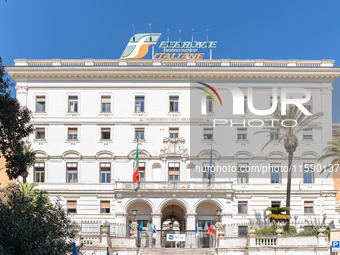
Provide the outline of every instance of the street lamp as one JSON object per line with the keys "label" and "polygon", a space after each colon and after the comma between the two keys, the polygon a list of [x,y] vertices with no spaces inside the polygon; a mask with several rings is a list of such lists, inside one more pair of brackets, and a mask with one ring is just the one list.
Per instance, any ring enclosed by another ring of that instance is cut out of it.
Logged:
{"label": "street lamp", "polygon": [[221,222],[221,218],[222,210],[221,209],[217,209],[216,211],[218,218],[219,222]]}
{"label": "street lamp", "polygon": [[136,220],[136,216],[138,211],[137,209],[133,209],[132,212],[132,213],[134,217],[134,222]]}

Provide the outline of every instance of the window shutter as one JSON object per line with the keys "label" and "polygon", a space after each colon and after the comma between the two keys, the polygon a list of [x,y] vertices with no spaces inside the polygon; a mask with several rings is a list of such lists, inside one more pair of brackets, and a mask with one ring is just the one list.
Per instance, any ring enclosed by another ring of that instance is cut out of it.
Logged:
{"label": "window shutter", "polygon": [[67,201],[67,208],[70,209],[76,209],[77,207],[77,201]]}
{"label": "window shutter", "polygon": [[101,208],[110,208],[110,201],[101,201]]}
{"label": "window shutter", "polygon": [[313,201],[305,201],[304,203],[304,207],[313,207]]}

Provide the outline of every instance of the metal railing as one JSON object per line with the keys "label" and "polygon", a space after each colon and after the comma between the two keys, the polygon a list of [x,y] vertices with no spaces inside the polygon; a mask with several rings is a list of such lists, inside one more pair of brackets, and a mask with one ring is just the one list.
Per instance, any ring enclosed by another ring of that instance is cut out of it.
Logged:
{"label": "metal railing", "polygon": [[80,226],[80,230],[79,234],[82,236],[97,236],[102,234],[101,227],[104,225],[108,226],[108,233],[106,233],[110,236],[119,237],[126,237],[127,235],[127,231],[126,224],[122,223],[118,223],[105,221],[95,220],[87,220],[83,221],[77,222]]}
{"label": "metal railing", "polygon": [[[212,236],[206,234],[206,230],[200,230],[196,236],[195,230],[157,230],[155,234],[151,233],[148,233],[144,230],[138,231],[136,243],[138,248],[156,248],[154,247],[163,248],[216,248],[216,235]],[[175,235],[180,234],[185,236],[185,241],[174,241],[168,240],[168,235]]]}

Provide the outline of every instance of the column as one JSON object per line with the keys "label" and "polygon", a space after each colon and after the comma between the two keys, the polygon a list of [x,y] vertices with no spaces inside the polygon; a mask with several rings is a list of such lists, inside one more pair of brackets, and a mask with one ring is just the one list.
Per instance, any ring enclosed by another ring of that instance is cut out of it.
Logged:
{"label": "column", "polygon": [[195,248],[197,245],[197,239],[195,234],[196,224],[196,217],[197,213],[188,213],[184,216],[186,217],[186,230],[192,230],[189,232],[187,232],[186,242],[186,248]]}
{"label": "column", "polygon": [[162,214],[160,212],[156,212],[151,214],[152,218],[152,222],[153,226],[152,225],[153,229],[155,225],[157,232],[157,233],[155,236],[153,233],[153,237],[156,238],[156,247],[159,248],[161,247],[161,240],[162,236],[161,229],[162,229],[161,222],[161,218]]}

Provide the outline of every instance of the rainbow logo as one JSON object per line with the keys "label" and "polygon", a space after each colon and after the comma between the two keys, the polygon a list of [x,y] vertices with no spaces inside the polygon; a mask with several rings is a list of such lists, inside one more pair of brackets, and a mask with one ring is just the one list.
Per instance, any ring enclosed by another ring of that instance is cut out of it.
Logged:
{"label": "rainbow logo", "polygon": [[161,35],[161,33],[138,33],[140,34],[135,34],[130,40],[123,53],[121,57],[121,59],[139,59],[144,57],[148,53],[148,49],[150,45],[155,45]]}
{"label": "rainbow logo", "polygon": [[[211,86],[205,83],[201,82],[196,82],[206,87],[212,91],[217,97],[222,107],[222,102],[220,97],[216,90]],[[216,106],[216,103],[217,105],[215,98],[211,92],[206,89],[201,87],[197,87],[197,88],[202,90],[208,94],[213,100]]]}

